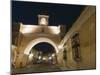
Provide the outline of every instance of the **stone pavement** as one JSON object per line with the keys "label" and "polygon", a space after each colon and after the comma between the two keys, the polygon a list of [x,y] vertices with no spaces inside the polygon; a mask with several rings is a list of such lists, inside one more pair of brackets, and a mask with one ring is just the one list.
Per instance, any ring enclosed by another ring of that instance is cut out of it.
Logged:
{"label": "stone pavement", "polygon": [[26,68],[18,69],[14,70],[16,69],[12,69],[12,71],[13,75],[18,74],[25,74],[32,73],[36,73],[49,72],[61,71],[61,70],[57,65],[45,63],[40,63],[42,64],[35,64],[27,66]]}

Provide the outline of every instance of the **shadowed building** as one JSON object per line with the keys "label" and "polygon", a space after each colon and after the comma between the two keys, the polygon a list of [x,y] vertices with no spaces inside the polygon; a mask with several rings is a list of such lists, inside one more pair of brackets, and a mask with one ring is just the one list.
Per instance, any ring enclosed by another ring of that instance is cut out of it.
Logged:
{"label": "shadowed building", "polygon": [[[85,9],[80,16],[73,25],[72,27],[67,33],[64,38],[60,43],[61,48],[60,46],[61,50],[62,48],[62,52],[60,52],[61,55],[64,49],[66,50],[66,54],[67,60],[65,62],[66,66],[69,66],[71,70],[72,68],[72,70],[75,69],[73,70],[78,69],[95,69],[96,67],[96,11],[95,7],[91,6],[90,7],[86,7]],[[63,63],[62,61],[61,63]]]}

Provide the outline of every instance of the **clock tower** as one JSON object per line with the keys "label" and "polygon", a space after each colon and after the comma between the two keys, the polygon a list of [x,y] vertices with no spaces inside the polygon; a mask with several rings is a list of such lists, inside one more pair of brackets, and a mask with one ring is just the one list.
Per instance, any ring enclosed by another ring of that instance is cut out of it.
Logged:
{"label": "clock tower", "polygon": [[38,24],[40,25],[47,26],[48,25],[48,21],[49,17],[48,15],[38,15]]}

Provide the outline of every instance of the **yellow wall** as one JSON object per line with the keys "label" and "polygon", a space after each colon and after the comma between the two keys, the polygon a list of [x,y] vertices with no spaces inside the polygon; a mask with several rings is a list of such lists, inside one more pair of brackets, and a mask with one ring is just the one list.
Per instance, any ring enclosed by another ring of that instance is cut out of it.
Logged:
{"label": "yellow wall", "polygon": [[[56,54],[57,56],[58,63],[61,68],[63,68],[65,65],[66,69],[76,70],[77,69],[94,69],[96,66],[96,48],[95,43],[96,45],[96,39],[95,41],[96,37],[95,38],[96,34],[96,22],[95,7],[93,6],[90,7],[86,7],[86,8],[82,13],[77,20],[73,25],[72,27],[68,32],[62,41],[61,40],[60,37],[56,35],[51,35],[45,36],[47,35],[42,36],[42,37],[46,37],[54,41],[57,45],[58,46],[60,42],[61,41],[61,44],[66,43],[65,46],[66,50],[67,50],[66,54],[67,58],[66,62],[64,64],[63,55],[63,48],[58,50],[60,51]],[[19,67],[20,67],[20,63],[22,63],[22,67],[23,67],[27,64],[28,58],[28,56],[26,55],[24,55],[24,51],[26,46],[33,40],[39,37],[41,37],[39,34],[32,35],[28,34],[24,34],[26,35],[23,35],[23,40],[22,38],[21,44],[18,48],[18,49],[20,52],[18,53],[22,55],[18,55],[18,56],[16,60],[16,66]],[[75,62],[73,59],[72,49],[71,38],[75,32],[78,32],[79,33],[80,45],[80,59],[82,59],[78,62]]]}
{"label": "yellow wall", "polygon": [[[67,38],[66,44],[67,48],[66,47],[67,51],[67,55],[66,53],[67,57],[68,57],[66,62],[67,66],[71,68],[72,69],[95,69],[96,67],[96,20],[95,7],[91,6],[93,7],[87,7],[84,12],[83,12],[79,18],[79,20],[77,20],[73,27],[68,31],[70,32],[66,35],[67,37],[65,39]],[[73,60],[72,53],[71,38],[71,37],[75,32],[78,32],[79,33],[80,45],[80,59],[82,59],[78,62],[76,62]],[[84,21],[84,22],[81,21],[85,20]]]}

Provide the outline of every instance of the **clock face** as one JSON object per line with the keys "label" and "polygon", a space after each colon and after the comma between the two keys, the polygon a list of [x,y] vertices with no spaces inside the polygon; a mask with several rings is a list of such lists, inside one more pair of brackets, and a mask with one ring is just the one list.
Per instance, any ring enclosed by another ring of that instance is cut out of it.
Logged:
{"label": "clock face", "polygon": [[40,23],[42,25],[46,25],[47,23],[46,18],[41,18]]}

